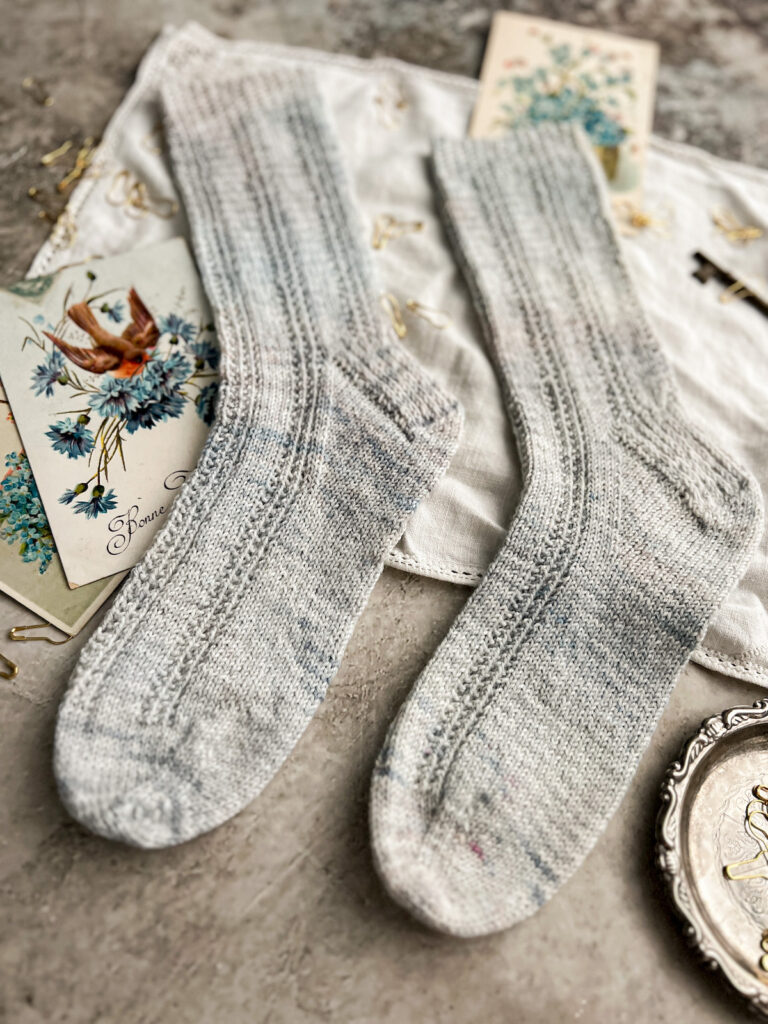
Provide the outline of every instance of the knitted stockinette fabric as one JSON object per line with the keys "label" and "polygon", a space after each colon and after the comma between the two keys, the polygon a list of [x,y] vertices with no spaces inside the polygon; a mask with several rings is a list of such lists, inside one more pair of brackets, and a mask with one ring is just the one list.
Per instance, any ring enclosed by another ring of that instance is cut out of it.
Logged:
{"label": "knitted stockinette fabric", "polygon": [[582,862],[625,792],[675,680],[714,612],[740,577],[761,531],[761,506],[756,483],[724,454],[715,450],[682,416],[665,363],[641,312],[618,251],[586,144],[570,125],[517,129],[502,141],[447,141],[437,146],[434,164],[450,230],[481,312],[486,340],[497,366],[525,472],[525,490],[504,545],[413,690],[392,727],[375,769],[371,801],[371,827],[377,868],[393,897],[432,927],[471,937],[507,927],[537,910]]}
{"label": "knitted stockinette fabric", "polygon": [[261,790],[291,750],[320,704],[362,608],[407,518],[446,467],[460,435],[460,415],[454,401],[438,389],[383,327],[368,253],[314,81],[304,71],[210,72],[202,65],[168,76],[163,96],[173,162],[191,223],[195,250],[222,344],[222,382],[215,422],[197,468],[176,502],[165,527],[81,656],[58,717],[53,765],[62,799],[73,816],[97,833],[143,847],[161,847],[190,839],[233,816]]}

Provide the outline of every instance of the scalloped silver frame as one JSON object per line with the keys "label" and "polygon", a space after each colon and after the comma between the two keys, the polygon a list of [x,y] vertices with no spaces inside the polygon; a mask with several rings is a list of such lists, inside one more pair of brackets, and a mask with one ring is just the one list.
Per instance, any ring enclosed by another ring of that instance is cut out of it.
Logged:
{"label": "scalloped silver frame", "polygon": [[749,1004],[751,1010],[768,1020],[768,987],[757,983],[755,978],[737,962],[719,945],[708,924],[700,915],[691,896],[688,879],[681,869],[681,811],[694,767],[701,757],[725,735],[764,722],[768,729],[768,699],[761,699],[751,706],[738,706],[704,720],[698,731],[684,745],[680,758],[668,767],[661,789],[661,807],[657,818],[656,859],[678,915],[682,918],[684,935],[710,970],[718,970],[727,981]]}

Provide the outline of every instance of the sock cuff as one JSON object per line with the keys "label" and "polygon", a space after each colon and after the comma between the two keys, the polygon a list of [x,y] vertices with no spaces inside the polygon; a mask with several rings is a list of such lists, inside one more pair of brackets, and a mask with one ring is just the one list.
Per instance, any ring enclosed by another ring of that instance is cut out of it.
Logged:
{"label": "sock cuff", "polygon": [[551,328],[554,333],[581,334],[590,347],[594,374],[616,409],[629,403],[664,406],[674,393],[670,371],[640,305],[614,231],[601,172],[582,130],[569,123],[554,123],[535,126],[520,126],[499,140],[437,140],[433,155],[435,173],[448,221],[463,256],[478,277],[501,274],[490,312],[494,319],[537,330]]}
{"label": "sock cuff", "polygon": [[[337,143],[324,108],[314,74],[304,69],[263,68],[245,73],[198,61],[168,77],[161,91],[174,166],[182,188],[198,251],[210,254],[202,259],[206,287],[216,316],[226,316],[241,291],[251,296],[250,308],[258,341],[263,342],[262,317],[268,329],[272,309],[282,304],[303,312],[302,328],[313,334],[317,346],[410,436],[458,409],[456,404],[396,341],[387,339],[378,301],[379,292]],[[285,338],[274,338],[275,347],[291,348]],[[235,368],[225,359],[224,372]]]}

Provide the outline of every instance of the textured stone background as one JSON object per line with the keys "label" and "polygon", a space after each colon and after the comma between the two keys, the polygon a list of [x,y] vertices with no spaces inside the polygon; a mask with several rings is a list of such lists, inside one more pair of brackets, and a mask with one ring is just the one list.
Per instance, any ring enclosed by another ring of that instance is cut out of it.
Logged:
{"label": "textured stone background", "polygon": [[[9,1024],[247,1024],[492,1022],[539,1024],[568,1020],[597,1024],[699,1024],[744,1020],[742,1006],[686,952],[653,868],[652,843],[657,790],[664,768],[702,717],[757,698],[762,692],[691,667],[683,674],[632,788],[596,849],[571,882],[534,918],[508,933],[466,943],[434,935],[415,924],[386,898],[373,873],[367,842],[366,795],[371,766],[387,725],[465,598],[462,589],[386,570],[361,620],[324,706],[286,765],[259,799],[228,825],[182,848],[147,855],[92,838],[67,818],[57,800],[49,766],[55,709],[80,641],[57,649],[36,645],[14,649],[23,670],[13,683],[0,682],[0,1020]],[[129,84],[140,56],[163,22],[195,18],[216,31],[361,54],[387,54],[465,74],[477,74],[493,5],[367,0],[268,2],[177,0],[1,0],[0,16],[0,273],[5,282],[21,277],[47,229],[25,192],[30,185],[48,189],[57,176],[39,165],[39,156],[66,138],[98,135]],[[764,0],[528,0],[515,9],[656,39],[663,45],[656,130],[731,157],[768,165],[768,5]],[[20,87],[28,74],[44,79],[56,103],[43,109]],[[30,615],[0,595],[0,635]]]}

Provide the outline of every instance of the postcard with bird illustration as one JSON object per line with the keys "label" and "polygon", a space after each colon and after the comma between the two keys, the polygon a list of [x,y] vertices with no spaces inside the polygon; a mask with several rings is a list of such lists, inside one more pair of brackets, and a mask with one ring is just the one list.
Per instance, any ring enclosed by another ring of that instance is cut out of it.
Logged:
{"label": "postcard with bird illustration", "polygon": [[129,569],[141,558],[167,516],[178,491],[195,465],[213,419],[218,385],[219,347],[207,302],[186,242],[180,238],[117,257],[94,260],[45,277],[28,280],[0,292],[4,328],[0,344],[0,375],[55,545],[70,587],[78,587]]}
{"label": "postcard with bird illustration", "polygon": [[520,124],[565,121],[579,124],[594,148],[614,201],[637,206],[641,201],[645,154],[651,129],[658,57],[658,44],[554,21],[510,12],[495,13],[481,73],[481,86],[470,129],[472,137],[496,137],[505,134]]}
{"label": "postcard with bird illustration", "polygon": [[73,635],[83,627],[124,578],[123,573],[74,589],[69,588],[30,467],[4,391],[0,385],[0,537],[0,590],[64,632]]}

